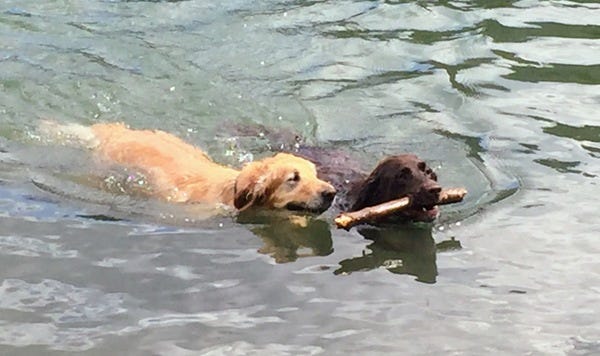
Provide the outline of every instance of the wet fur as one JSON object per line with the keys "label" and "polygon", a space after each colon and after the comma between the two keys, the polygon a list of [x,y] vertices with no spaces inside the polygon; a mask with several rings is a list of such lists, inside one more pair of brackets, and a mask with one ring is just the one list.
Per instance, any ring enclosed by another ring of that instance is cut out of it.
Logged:
{"label": "wet fur", "polygon": [[[389,156],[379,162],[369,175],[364,169],[364,166],[350,150],[338,147],[314,146],[305,144],[303,139],[295,133],[284,129],[272,130],[260,125],[254,126],[234,125],[228,129],[240,137],[265,137],[273,146],[307,159],[317,164],[318,175],[321,179],[331,182],[338,192],[333,206],[339,211],[354,211],[405,196],[411,196],[414,208],[408,209],[389,218],[392,221],[432,221],[437,214],[437,208],[433,208],[438,199],[441,188],[437,181],[437,176],[425,162],[415,155],[411,154],[404,154]],[[431,209],[423,211],[423,207]]]}
{"label": "wet fur", "polygon": [[142,171],[149,177],[154,195],[169,201],[187,203],[224,204],[243,210],[255,206],[283,209],[288,208],[321,212],[329,207],[335,194],[335,189],[328,183],[317,178],[316,166],[307,160],[288,153],[280,153],[262,160],[250,163],[239,170],[221,165],[213,161],[201,150],[168,133],[157,130],[133,130],[122,124],[97,124],[89,127],[75,124],[63,125],[44,123],[41,131],[51,132],[55,136],[61,136],[91,149],[103,160]]}
{"label": "wet fur", "polygon": [[[437,176],[425,162],[415,155],[411,154],[404,154],[389,156],[379,162],[370,174],[366,174],[354,168],[355,161],[346,158],[347,154],[334,149],[327,155],[314,155],[311,148],[304,148],[299,151],[301,156],[309,157],[317,164],[319,177],[332,182],[338,191],[338,196],[334,204],[340,211],[355,211],[396,199],[407,196],[411,198],[413,207],[389,217],[386,221],[431,221],[438,215],[435,206],[442,188],[437,181]],[[332,157],[337,162],[335,166],[331,164]],[[350,166],[344,162],[351,162]]]}

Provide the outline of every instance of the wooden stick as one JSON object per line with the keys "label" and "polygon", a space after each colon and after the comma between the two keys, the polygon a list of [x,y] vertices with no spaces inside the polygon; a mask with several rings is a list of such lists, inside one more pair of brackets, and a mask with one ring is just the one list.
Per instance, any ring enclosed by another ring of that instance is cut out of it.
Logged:
{"label": "wooden stick", "polygon": [[464,198],[468,191],[464,188],[450,188],[448,189],[443,189],[440,193],[437,205],[443,205],[461,202]]}
{"label": "wooden stick", "polygon": [[[385,217],[410,207],[412,203],[410,197],[404,197],[399,199],[393,200],[373,206],[364,208],[360,210],[352,212],[344,212],[337,216],[334,220],[338,228],[342,228],[349,230],[351,227],[364,222],[371,221]],[[468,190],[462,188],[443,189],[440,193],[437,205],[456,203],[462,201]]]}

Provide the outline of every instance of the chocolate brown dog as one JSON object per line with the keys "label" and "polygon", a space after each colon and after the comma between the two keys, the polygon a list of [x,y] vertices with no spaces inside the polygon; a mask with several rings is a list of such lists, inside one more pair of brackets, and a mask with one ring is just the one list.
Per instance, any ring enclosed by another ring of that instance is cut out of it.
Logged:
{"label": "chocolate brown dog", "polygon": [[407,196],[411,198],[412,206],[387,218],[383,222],[398,222],[409,221],[432,222],[437,216],[439,211],[436,205],[442,188],[437,181],[437,176],[425,162],[413,154],[405,154],[390,156],[380,161],[372,172],[368,175],[356,171],[350,172],[346,170],[343,174],[344,180],[340,179],[339,169],[348,168],[338,164],[338,169],[331,169],[333,163],[323,159],[329,157],[322,155],[318,157],[305,154],[310,148],[299,149],[297,154],[302,157],[310,158],[317,166],[318,175],[321,179],[332,183],[340,195],[334,202],[334,206],[343,211],[356,211],[364,208]]}

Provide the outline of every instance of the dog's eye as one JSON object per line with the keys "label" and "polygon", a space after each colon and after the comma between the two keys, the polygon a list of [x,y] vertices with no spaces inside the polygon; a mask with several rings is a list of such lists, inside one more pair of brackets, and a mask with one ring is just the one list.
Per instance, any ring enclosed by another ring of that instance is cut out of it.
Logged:
{"label": "dog's eye", "polygon": [[300,176],[299,172],[296,171],[291,174],[287,180],[287,181],[291,183],[292,182],[296,182],[300,181]]}

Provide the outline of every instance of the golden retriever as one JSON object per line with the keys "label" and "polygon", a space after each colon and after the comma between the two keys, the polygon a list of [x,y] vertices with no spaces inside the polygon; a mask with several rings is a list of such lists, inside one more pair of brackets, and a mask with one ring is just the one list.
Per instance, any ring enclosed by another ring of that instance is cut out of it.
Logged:
{"label": "golden retriever", "polygon": [[277,209],[300,210],[320,213],[328,209],[334,198],[336,191],[332,185],[317,178],[317,170],[312,162],[288,153],[279,153],[274,156],[247,164],[240,170],[227,167],[214,162],[201,150],[166,132],[155,130],[134,130],[121,123],[96,124],[91,126],[84,126],[77,124],[62,125],[50,122],[43,122],[42,129],[64,139],[74,141],[91,149],[102,159],[142,171],[147,175],[152,186],[154,194],[168,201],[187,203],[224,204],[242,210],[257,206]]}

